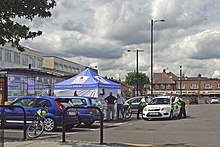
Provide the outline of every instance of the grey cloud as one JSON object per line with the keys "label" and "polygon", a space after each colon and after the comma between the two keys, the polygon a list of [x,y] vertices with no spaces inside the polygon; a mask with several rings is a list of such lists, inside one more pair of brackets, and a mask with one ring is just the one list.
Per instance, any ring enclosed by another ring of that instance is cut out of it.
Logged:
{"label": "grey cloud", "polygon": [[195,47],[197,50],[196,52],[192,53],[191,58],[198,59],[205,59],[216,58],[220,59],[220,32],[216,31],[212,32],[209,32],[203,35],[196,43]]}
{"label": "grey cloud", "polygon": [[[44,19],[37,19],[32,22],[24,22],[30,25],[31,29],[43,29],[43,35],[27,42],[25,41],[27,45],[48,55],[53,55],[66,58],[77,57],[81,57],[85,60],[94,61],[99,65],[99,70],[111,73],[118,71],[124,73],[135,70],[135,55],[128,55],[123,50],[126,48],[140,48],[145,49],[143,58],[145,59],[140,58],[140,62],[139,69],[144,71],[149,74],[150,70],[150,19],[165,19],[165,23],[154,23],[154,53],[155,71],[161,72],[163,67],[172,70],[178,74],[179,65],[183,65],[185,74],[194,76],[201,72],[203,75],[217,73],[220,68],[219,61],[220,57],[219,28],[220,23],[219,19],[220,9],[220,4],[218,0],[156,0],[152,1],[146,0],[139,0],[135,1],[125,0],[110,0],[100,1],[96,0],[92,1],[84,0],[63,0],[58,2],[57,5],[52,11],[52,17]],[[215,62],[215,66],[210,65]]]}
{"label": "grey cloud", "polygon": [[121,53],[116,47],[115,49],[111,48],[112,49],[105,47],[107,48],[103,47],[105,48],[98,47],[96,48],[90,47],[81,47],[77,48],[70,48],[67,50],[65,50],[65,53],[60,53],[63,57],[80,56],[88,57],[90,58],[94,58],[107,59],[105,60],[110,59],[117,59],[121,57]]}
{"label": "grey cloud", "polygon": [[82,23],[78,22],[74,22],[71,20],[66,20],[68,21],[64,22],[63,27],[62,25],[63,30],[72,31],[77,31],[82,33],[83,31],[84,33],[84,25]]}

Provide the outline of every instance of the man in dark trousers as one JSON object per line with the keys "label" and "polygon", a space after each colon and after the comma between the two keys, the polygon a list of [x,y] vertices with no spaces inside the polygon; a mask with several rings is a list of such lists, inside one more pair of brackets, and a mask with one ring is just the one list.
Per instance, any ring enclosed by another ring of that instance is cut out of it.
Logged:
{"label": "man in dark trousers", "polygon": [[172,99],[174,104],[177,103],[180,109],[180,112],[178,117],[181,118],[186,118],[186,114],[185,103],[183,99],[177,96],[173,96]]}
{"label": "man in dark trousers", "polygon": [[[117,98],[111,94],[113,93],[111,91],[109,95],[109,96],[105,98],[105,100],[107,103],[107,117],[108,121],[109,119],[113,120],[115,115],[115,107],[114,107],[117,100]],[[112,117],[110,119],[110,113],[112,113]]]}

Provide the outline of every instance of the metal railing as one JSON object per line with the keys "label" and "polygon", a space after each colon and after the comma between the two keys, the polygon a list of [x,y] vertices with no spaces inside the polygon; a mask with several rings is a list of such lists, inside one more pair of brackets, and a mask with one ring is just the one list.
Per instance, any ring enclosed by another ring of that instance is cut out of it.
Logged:
{"label": "metal railing", "polygon": [[69,106],[65,108],[62,115],[62,142],[63,142],[67,141],[65,140],[66,124],[66,114],[67,110],[72,109],[70,108],[81,109],[97,109],[99,111],[100,115],[100,144],[103,144],[103,113],[99,107],[93,106]]}
{"label": "metal railing", "polygon": [[23,112],[24,116],[23,131],[23,140],[27,139],[26,138],[26,129],[27,123],[26,116],[26,112],[24,108],[25,107],[20,106],[6,105],[0,105],[0,108],[3,108],[1,111],[2,112],[1,116],[2,114],[1,122],[1,126],[4,130],[5,124],[5,119],[6,121],[5,117],[5,113],[4,108],[9,108],[9,109],[20,108]]}

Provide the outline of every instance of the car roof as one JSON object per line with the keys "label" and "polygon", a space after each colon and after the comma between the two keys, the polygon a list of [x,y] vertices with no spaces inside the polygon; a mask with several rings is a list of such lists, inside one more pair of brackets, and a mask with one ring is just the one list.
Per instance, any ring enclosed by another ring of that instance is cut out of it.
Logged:
{"label": "car roof", "polygon": [[16,97],[20,99],[21,98],[42,98],[51,99],[53,97],[47,96],[18,96]]}
{"label": "car roof", "polygon": [[168,95],[164,96],[158,96],[154,98],[166,98],[170,99],[172,97],[170,96],[166,96]]}
{"label": "car roof", "polygon": [[138,96],[134,97],[128,98],[131,99],[143,98],[145,96]]}

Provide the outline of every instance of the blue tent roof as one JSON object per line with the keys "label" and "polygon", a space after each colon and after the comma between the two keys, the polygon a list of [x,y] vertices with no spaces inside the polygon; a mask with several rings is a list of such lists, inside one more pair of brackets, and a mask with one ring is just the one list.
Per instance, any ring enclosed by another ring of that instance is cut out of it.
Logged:
{"label": "blue tent roof", "polygon": [[121,85],[117,83],[111,81],[100,76],[95,72],[89,68],[88,68],[79,74],[71,78],[66,80],[59,83],[54,84],[54,90],[63,89],[80,88],[103,88],[116,89],[120,89],[121,87]]}

